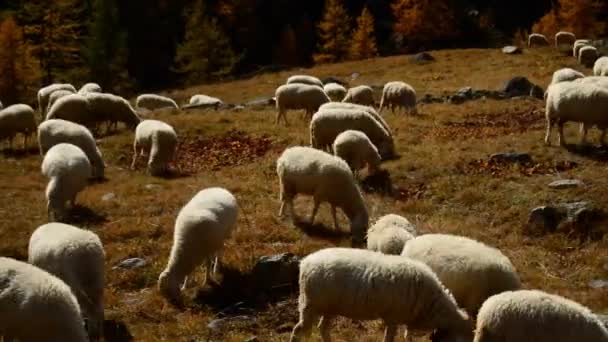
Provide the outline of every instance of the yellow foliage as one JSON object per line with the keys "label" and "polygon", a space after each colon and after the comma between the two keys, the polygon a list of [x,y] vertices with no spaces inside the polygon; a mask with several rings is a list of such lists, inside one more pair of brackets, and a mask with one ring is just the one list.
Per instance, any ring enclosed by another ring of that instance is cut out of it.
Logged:
{"label": "yellow foliage", "polygon": [[376,40],[374,33],[374,18],[366,6],[362,11],[361,15],[357,19],[357,27],[354,33],[350,51],[350,58],[355,60],[371,58],[378,55]]}
{"label": "yellow foliage", "polygon": [[445,40],[450,39],[458,35],[457,25],[455,13],[446,0],[398,0],[391,5],[395,19],[394,32],[401,36],[411,44],[413,42],[429,42],[435,40]]}
{"label": "yellow foliage", "polygon": [[323,17],[321,21],[318,25],[319,43],[319,53],[313,56],[314,61],[318,63],[335,62],[344,60],[348,53],[349,47],[350,19],[346,10],[343,6],[341,0],[327,0],[324,11]]}
{"label": "yellow foliage", "polygon": [[574,33],[578,37],[593,38],[603,34],[606,29],[606,23],[598,18],[598,15],[605,4],[599,0],[560,0],[552,10],[540,19],[533,27],[533,32],[545,34],[548,37],[555,35],[558,31],[566,31]]}

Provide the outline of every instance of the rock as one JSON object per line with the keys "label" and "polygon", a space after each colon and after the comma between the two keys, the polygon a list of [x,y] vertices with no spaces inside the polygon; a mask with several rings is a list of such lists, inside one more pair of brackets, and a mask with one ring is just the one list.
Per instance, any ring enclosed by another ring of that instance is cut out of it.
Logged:
{"label": "rock", "polygon": [[502,52],[505,54],[521,54],[522,52],[522,51],[519,47],[515,46],[505,46],[504,48],[503,46]]}
{"label": "rock", "polygon": [[321,80],[324,85],[331,83],[336,83],[346,87],[348,86],[348,82],[342,80],[336,77],[330,76],[331,77],[326,77],[322,79]]}
{"label": "rock", "polygon": [[543,234],[549,232],[553,232],[556,230],[561,218],[560,219],[560,214],[556,208],[549,206],[542,206],[533,209],[530,213],[528,219],[527,223],[525,228],[528,233],[537,234]]}
{"label": "rock", "polygon": [[539,99],[544,100],[544,89],[536,85],[532,85],[534,86],[531,88],[529,96],[532,97]]}
{"label": "rock", "polygon": [[269,290],[273,288],[288,285],[294,285],[298,283],[299,269],[299,264],[300,258],[291,253],[284,253],[270,256],[262,256],[256,263],[251,273],[254,284],[258,290]]}
{"label": "rock", "polygon": [[456,95],[461,96],[468,99],[472,99],[474,96],[474,92],[472,87],[463,87],[457,91]]}
{"label": "rock", "polygon": [[418,98],[418,103],[430,104],[431,103],[442,103],[446,101],[441,97],[436,97],[431,94],[429,94],[427,93],[419,99]]}
{"label": "rock", "polygon": [[411,61],[415,63],[426,63],[430,62],[435,61],[435,58],[430,54],[426,52],[422,52],[414,55],[410,58]]}
{"label": "rock", "polygon": [[506,153],[495,153],[490,156],[490,161],[502,163],[519,163],[524,164],[532,162],[532,158],[528,153],[516,152],[508,152]]}
{"label": "rock", "polygon": [[129,258],[122,261],[117,265],[112,268],[115,269],[122,268],[127,269],[133,269],[140,268],[146,266],[147,262],[144,259],[140,258]]}
{"label": "rock", "polygon": [[150,190],[154,190],[160,188],[161,186],[157,184],[146,184],[144,187],[145,189]]}
{"label": "rock", "polygon": [[255,317],[247,315],[241,315],[239,316],[229,317],[218,319],[212,320],[212,321],[208,323],[207,327],[212,330],[215,330],[220,329],[231,323],[252,323],[256,321]]}
{"label": "rock", "polygon": [[582,181],[574,179],[562,179],[564,180],[559,180],[552,182],[548,185],[550,188],[557,189],[562,189],[573,188],[586,185],[582,182]]}
{"label": "rock", "polygon": [[590,287],[594,288],[595,289],[608,288],[608,280],[594,280],[589,283]]}
{"label": "rock", "polygon": [[116,198],[116,197],[115,193],[107,193],[101,197],[101,200],[105,202],[110,201]]}
{"label": "rock", "polygon": [[360,73],[359,72],[355,72],[351,74],[351,80],[353,80],[353,81],[357,79],[360,75]]}
{"label": "rock", "polygon": [[564,203],[551,206],[543,206],[535,208],[530,212],[525,229],[530,233],[539,233],[543,234],[556,231],[568,227],[580,236],[588,236],[592,233],[592,229],[595,222],[603,217],[603,212],[596,208],[592,203],[585,201]]}
{"label": "rock", "polygon": [[511,79],[504,84],[502,91],[507,94],[508,97],[526,96],[530,96],[530,94],[534,93],[536,94],[539,90],[533,90],[534,87],[538,87],[543,93],[542,99],[544,95],[544,90],[541,88],[535,85],[526,78],[521,76],[518,76]]}
{"label": "rock", "polygon": [[245,107],[256,107],[261,108],[275,105],[275,98],[273,97],[271,98],[258,98],[250,101],[244,104]]}
{"label": "rock", "polygon": [[237,105],[233,107],[232,110],[237,111],[241,111],[245,109],[245,106],[241,105]]}

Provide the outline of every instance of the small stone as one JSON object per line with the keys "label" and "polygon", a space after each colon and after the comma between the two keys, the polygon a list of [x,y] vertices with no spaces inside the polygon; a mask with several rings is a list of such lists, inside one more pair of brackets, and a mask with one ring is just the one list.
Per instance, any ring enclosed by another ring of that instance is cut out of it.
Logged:
{"label": "small stone", "polygon": [[208,323],[207,327],[212,330],[216,330],[221,328],[227,325],[228,324],[236,322],[244,322],[246,323],[255,321],[255,317],[246,315],[243,315],[239,316],[229,317],[218,319],[212,320],[212,321]]}
{"label": "small stone", "polygon": [[351,74],[351,80],[356,80],[360,75],[360,73],[359,72],[355,72]]}
{"label": "small stone", "polygon": [[147,184],[143,187],[145,187],[145,189],[150,190],[154,190],[160,188],[160,185],[156,184]]}
{"label": "small stone", "polygon": [[506,54],[521,54],[522,52],[522,51],[519,47],[515,46],[505,46],[504,48],[503,46],[502,52]]}
{"label": "small stone", "polygon": [[530,154],[521,152],[508,152],[506,153],[496,153],[490,156],[490,160],[497,162],[516,163],[520,163],[524,164],[533,162],[531,157]]}
{"label": "small stone", "polygon": [[254,283],[259,290],[271,289],[277,286],[291,285],[297,283],[298,279],[300,258],[291,253],[276,254],[278,255],[264,256],[260,257],[253,269],[252,272]]}
{"label": "small stone", "polygon": [[560,221],[560,215],[557,209],[553,207],[549,206],[543,206],[532,209],[529,215],[526,228],[528,232],[545,234],[543,233],[551,232],[555,231]]}
{"label": "small stone", "polygon": [[544,97],[544,91],[539,86],[539,90],[532,90],[536,85],[531,82],[525,77],[520,76],[516,76],[506,82],[505,83],[501,90],[506,93],[508,97],[529,96],[532,92],[542,91]]}
{"label": "small stone", "polygon": [[101,197],[101,200],[105,202],[110,201],[116,198],[116,194],[114,193],[107,193]]}
{"label": "small stone", "polygon": [[411,57],[411,61],[415,63],[419,63],[430,62],[435,61],[435,59],[432,55],[427,52],[422,52],[417,54],[416,54]]}
{"label": "small stone", "polygon": [[608,288],[608,280],[594,280],[589,283],[589,284],[591,288],[597,289]]}
{"label": "small stone", "polygon": [[119,263],[117,266],[113,267],[113,269],[123,268],[128,269],[133,269],[140,268],[146,266],[147,262],[144,259],[140,258],[128,258]]}
{"label": "small stone", "polygon": [[465,97],[466,98],[473,98],[474,94],[473,88],[471,87],[463,87],[457,91],[456,95]]}
{"label": "small stone", "polygon": [[559,180],[552,182],[548,185],[550,188],[557,189],[562,189],[573,188],[583,186],[585,185],[582,181],[574,179],[562,179],[564,180]]}

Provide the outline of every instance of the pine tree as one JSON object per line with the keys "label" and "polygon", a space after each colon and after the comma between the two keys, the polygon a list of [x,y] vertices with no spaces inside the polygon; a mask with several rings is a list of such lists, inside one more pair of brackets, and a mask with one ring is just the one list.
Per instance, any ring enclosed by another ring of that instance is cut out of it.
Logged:
{"label": "pine tree", "polygon": [[451,6],[449,0],[397,0],[391,6],[395,20],[393,28],[395,34],[401,41],[407,40],[409,46],[418,46],[428,43],[435,43],[439,41],[449,41],[458,35],[458,30],[455,12]]}
{"label": "pine tree", "polygon": [[286,25],[288,26],[282,31],[279,43],[274,50],[273,55],[273,61],[280,64],[285,65],[296,65],[298,62],[298,48],[296,38],[294,31],[290,25]]}
{"label": "pine tree", "polygon": [[313,56],[315,63],[334,62],[344,60],[348,53],[349,49],[349,41],[348,37],[350,30],[350,19],[346,10],[343,6],[341,0],[327,0],[324,11],[323,17],[321,21],[318,25],[319,45],[318,47],[319,53]]}
{"label": "pine tree", "polygon": [[350,58],[355,60],[371,58],[378,55],[376,40],[374,33],[374,18],[366,6],[365,6],[357,20],[357,27],[354,33],[350,51]]}
{"label": "pine tree", "polygon": [[175,58],[176,71],[185,74],[187,82],[193,82],[203,80],[213,76],[223,76],[231,73],[236,64],[240,60],[241,56],[236,55],[231,46],[229,39],[218,24],[216,18],[212,18],[206,15],[203,0],[196,0],[191,9],[185,11],[185,16],[187,19],[184,41],[178,46]]}

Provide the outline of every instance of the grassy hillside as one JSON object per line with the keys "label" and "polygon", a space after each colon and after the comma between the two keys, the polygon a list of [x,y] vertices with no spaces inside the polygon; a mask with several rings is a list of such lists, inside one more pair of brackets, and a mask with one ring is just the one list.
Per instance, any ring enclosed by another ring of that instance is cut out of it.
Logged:
{"label": "grassy hillside", "polygon": [[[254,313],[256,321],[237,322],[211,332],[206,323],[221,316],[218,312],[237,301],[249,284],[239,281],[238,272],[248,272],[259,256],[289,251],[301,256],[326,246],[349,246],[349,235],[333,232],[328,205],[320,208],[317,226],[305,230],[277,217],[279,206],[275,160],[285,147],[309,142],[308,125],[294,112],[289,112],[290,127],[274,126],[274,108],[262,110],[222,111],[163,111],[148,115],[173,125],[182,139],[176,166],[181,175],[166,180],[147,176],[143,159],[137,171],[130,171],[133,133],[123,128],[118,134],[100,138],[99,144],[108,165],[106,182],[91,185],[78,196],[81,207],[75,214],[75,224],[88,227],[100,235],[107,252],[106,316],[125,322],[137,341],[244,341],[255,335],[259,341],[285,341],[297,319],[296,293],[278,301],[262,301]],[[606,162],[557,147],[544,147],[544,112],[542,100],[528,99],[470,101],[460,105],[442,104],[419,105],[420,116],[383,114],[394,133],[400,158],[383,164],[400,196],[392,197],[371,193],[365,195],[372,220],[387,213],[398,213],[417,223],[419,231],[461,234],[500,248],[516,265],[526,288],[539,288],[572,298],[600,312],[608,312],[608,289],[591,289],[589,281],[608,278],[608,238],[581,241],[563,232],[537,237],[526,236],[521,230],[531,207],[564,201],[589,200],[608,210]],[[165,91],[182,104],[195,92],[216,96],[229,103],[242,103],[255,98],[274,95],[274,89],[293,73],[349,78],[354,71],[362,74],[353,84],[380,84],[396,79],[411,83],[420,95],[454,91],[467,85],[479,89],[497,89],[510,77],[521,75],[546,88],[553,71],[565,66],[591,72],[577,65],[572,57],[558,55],[550,49],[535,49],[512,57],[493,50],[456,50],[431,52],[438,61],[425,65],[411,64],[407,55],[260,75],[252,79]],[[228,241],[224,261],[227,268],[235,271],[223,280],[225,291],[209,287],[199,293],[200,286],[186,291],[188,307],[181,311],[165,303],[156,291],[156,280],[166,263],[172,241],[173,224],[178,211],[197,191],[210,186],[223,186],[235,194],[243,208],[234,237]],[[28,238],[33,230],[46,221],[45,180],[40,173],[41,158],[34,148],[26,154],[4,152],[0,157],[0,187],[5,194],[0,199],[0,255],[26,259]],[[378,341],[382,335],[380,322],[360,323],[341,318],[332,333],[337,341]],[[474,161],[487,158],[491,153],[510,151],[529,152],[539,166],[531,171],[510,167],[495,170]],[[588,187],[565,190],[550,190],[546,184],[558,179],[572,177],[588,182]],[[127,257],[140,257],[149,261],[145,267],[133,270],[111,268]],[[309,197],[296,199],[296,213],[308,216],[312,203]],[[566,161],[576,162],[575,168],[559,172],[553,165]],[[576,141],[576,125],[567,128],[569,141]],[[347,220],[341,215],[341,230],[347,230]],[[115,198],[103,201],[102,196],[114,192]],[[593,131],[589,139],[597,143],[598,132]]]}

